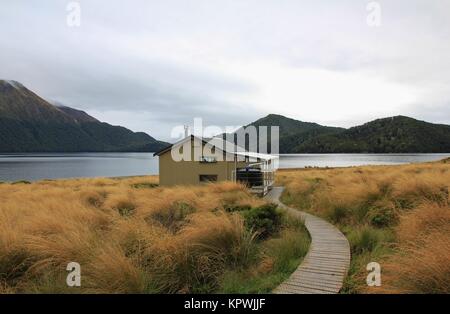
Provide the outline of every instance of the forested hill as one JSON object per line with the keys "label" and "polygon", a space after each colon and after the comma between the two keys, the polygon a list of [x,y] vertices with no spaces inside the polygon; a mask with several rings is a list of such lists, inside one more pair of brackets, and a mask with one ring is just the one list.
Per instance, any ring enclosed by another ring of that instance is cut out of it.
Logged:
{"label": "forested hill", "polygon": [[250,124],[256,126],[280,126],[280,153],[287,153],[450,153],[450,126],[430,123],[403,116],[398,116],[374,120],[365,124],[347,129],[323,126],[316,123],[304,122],[278,115],[271,114]]}
{"label": "forested hill", "polygon": [[157,140],[143,132],[135,132],[120,126],[115,126],[102,122],[82,111],[64,106],[59,106],[51,104],[31,91],[21,84],[15,81],[0,80],[0,152],[116,152],[120,151],[135,152],[145,151],[152,152],[159,150],[169,144]]}

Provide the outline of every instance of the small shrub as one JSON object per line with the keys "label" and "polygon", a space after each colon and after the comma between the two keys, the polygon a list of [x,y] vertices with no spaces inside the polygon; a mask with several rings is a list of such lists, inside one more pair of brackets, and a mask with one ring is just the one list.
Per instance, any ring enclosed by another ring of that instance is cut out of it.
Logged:
{"label": "small shrub", "polygon": [[240,212],[247,211],[251,209],[251,206],[249,205],[241,205],[227,204],[223,206],[225,211],[228,212]]}
{"label": "small shrub", "polygon": [[381,228],[384,227],[388,227],[393,225],[398,222],[398,217],[394,209],[392,208],[386,207],[382,207],[380,208],[373,208],[369,210],[366,217],[370,224],[373,226]]}
{"label": "small shrub", "polygon": [[261,237],[264,238],[276,232],[280,229],[282,218],[282,213],[277,210],[277,204],[268,204],[259,207],[253,208],[243,213],[245,221],[247,228],[258,231]]}

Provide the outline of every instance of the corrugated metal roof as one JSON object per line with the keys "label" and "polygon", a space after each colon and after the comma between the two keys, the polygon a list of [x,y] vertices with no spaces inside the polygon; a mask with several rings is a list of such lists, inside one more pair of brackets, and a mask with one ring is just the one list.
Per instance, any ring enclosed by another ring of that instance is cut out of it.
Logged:
{"label": "corrugated metal roof", "polygon": [[251,152],[247,151],[243,148],[221,138],[201,138],[191,135],[163,149],[158,152],[154,153],[154,156],[159,156],[172,149],[172,147],[177,146],[184,144],[187,140],[191,140],[195,139],[200,140],[206,145],[210,145],[215,147],[227,153],[245,157],[256,158],[264,160],[271,160],[279,158],[277,155],[266,154],[255,152]]}

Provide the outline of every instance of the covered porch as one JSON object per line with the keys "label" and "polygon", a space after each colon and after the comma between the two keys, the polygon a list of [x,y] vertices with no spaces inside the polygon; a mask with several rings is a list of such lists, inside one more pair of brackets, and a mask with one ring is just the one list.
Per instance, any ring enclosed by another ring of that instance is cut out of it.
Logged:
{"label": "covered porch", "polygon": [[257,195],[262,196],[266,195],[273,187],[275,179],[275,172],[278,167],[278,156],[266,154],[247,152],[236,152],[236,156],[244,157],[248,163],[245,167],[236,167],[232,174],[232,180],[243,184],[247,186],[251,192]]}

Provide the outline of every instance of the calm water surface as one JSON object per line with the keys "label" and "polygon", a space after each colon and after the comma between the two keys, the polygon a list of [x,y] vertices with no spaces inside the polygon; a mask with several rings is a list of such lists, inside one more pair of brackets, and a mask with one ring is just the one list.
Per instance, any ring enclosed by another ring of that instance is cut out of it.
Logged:
{"label": "calm water surface", "polygon": [[[0,181],[31,180],[83,177],[103,177],[149,175],[158,174],[158,158],[151,153],[47,153],[37,154],[32,153],[28,154],[0,154]],[[308,166],[328,167],[337,167],[367,165],[388,165],[439,160],[450,156],[450,154],[291,154],[280,156],[280,168],[300,168]]]}
{"label": "calm water surface", "polygon": [[280,168],[300,168],[309,166],[324,167],[343,167],[369,165],[391,165],[411,163],[434,161],[450,157],[450,153],[448,154],[298,154],[280,155]]}

